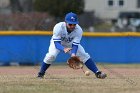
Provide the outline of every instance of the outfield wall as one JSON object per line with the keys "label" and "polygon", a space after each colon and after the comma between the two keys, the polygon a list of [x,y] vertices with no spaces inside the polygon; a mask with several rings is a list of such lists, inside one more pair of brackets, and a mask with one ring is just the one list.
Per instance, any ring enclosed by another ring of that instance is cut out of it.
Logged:
{"label": "outfield wall", "polygon": [[[94,60],[95,62],[114,63],[140,63],[140,33],[132,32],[112,33],[99,33],[85,32],[81,41],[82,46],[85,48],[85,49],[91,56]],[[28,31],[30,32],[24,31],[1,31],[0,34],[0,63],[3,64],[15,63],[26,64],[36,64],[40,63],[43,59],[45,55],[48,50],[50,40],[52,33],[53,32],[45,31],[47,32],[35,31]],[[62,53],[57,56],[55,64],[57,62],[65,62],[69,56],[70,55],[64,55],[66,54]]]}

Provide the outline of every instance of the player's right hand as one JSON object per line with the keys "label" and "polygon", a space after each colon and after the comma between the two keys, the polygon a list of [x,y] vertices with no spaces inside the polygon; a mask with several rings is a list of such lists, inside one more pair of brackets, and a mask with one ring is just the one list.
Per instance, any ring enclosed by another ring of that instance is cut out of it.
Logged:
{"label": "player's right hand", "polygon": [[64,52],[67,53],[73,48],[64,48]]}

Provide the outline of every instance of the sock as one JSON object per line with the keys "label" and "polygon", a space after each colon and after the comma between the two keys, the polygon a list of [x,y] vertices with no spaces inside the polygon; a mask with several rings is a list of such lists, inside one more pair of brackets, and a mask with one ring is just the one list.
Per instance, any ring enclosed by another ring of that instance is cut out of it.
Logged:
{"label": "sock", "polygon": [[44,62],[43,61],[40,69],[40,73],[45,74],[46,70],[48,69],[51,64],[47,64]]}
{"label": "sock", "polygon": [[90,58],[85,62],[85,64],[88,68],[89,69],[93,72],[96,73],[98,72],[98,69],[95,63],[96,62],[92,62],[94,61]]}

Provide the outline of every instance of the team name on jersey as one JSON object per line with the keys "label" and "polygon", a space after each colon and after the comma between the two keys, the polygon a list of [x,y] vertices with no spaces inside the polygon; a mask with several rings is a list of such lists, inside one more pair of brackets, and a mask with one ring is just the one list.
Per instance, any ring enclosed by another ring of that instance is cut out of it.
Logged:
{"label": "team name on jersey", "polygon": [[66,37],[68,38],[64,37],[61,37],[61,41],[63,41],[69,43],[75,38],[72,37]]}

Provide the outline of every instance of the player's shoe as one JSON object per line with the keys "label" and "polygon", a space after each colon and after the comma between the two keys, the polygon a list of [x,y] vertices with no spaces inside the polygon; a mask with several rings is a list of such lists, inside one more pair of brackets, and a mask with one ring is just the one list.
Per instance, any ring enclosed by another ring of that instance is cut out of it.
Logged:
{"label": "player's shoe", "polygon": [[103,79],[107,77],[107,74],[103,73],[100,71],[99,71],[94,75],[98,78]]}
{"label": "player's shoe", "polygon": [[37,78],[44,78],[44,73],[40,73],[39,71]]}

